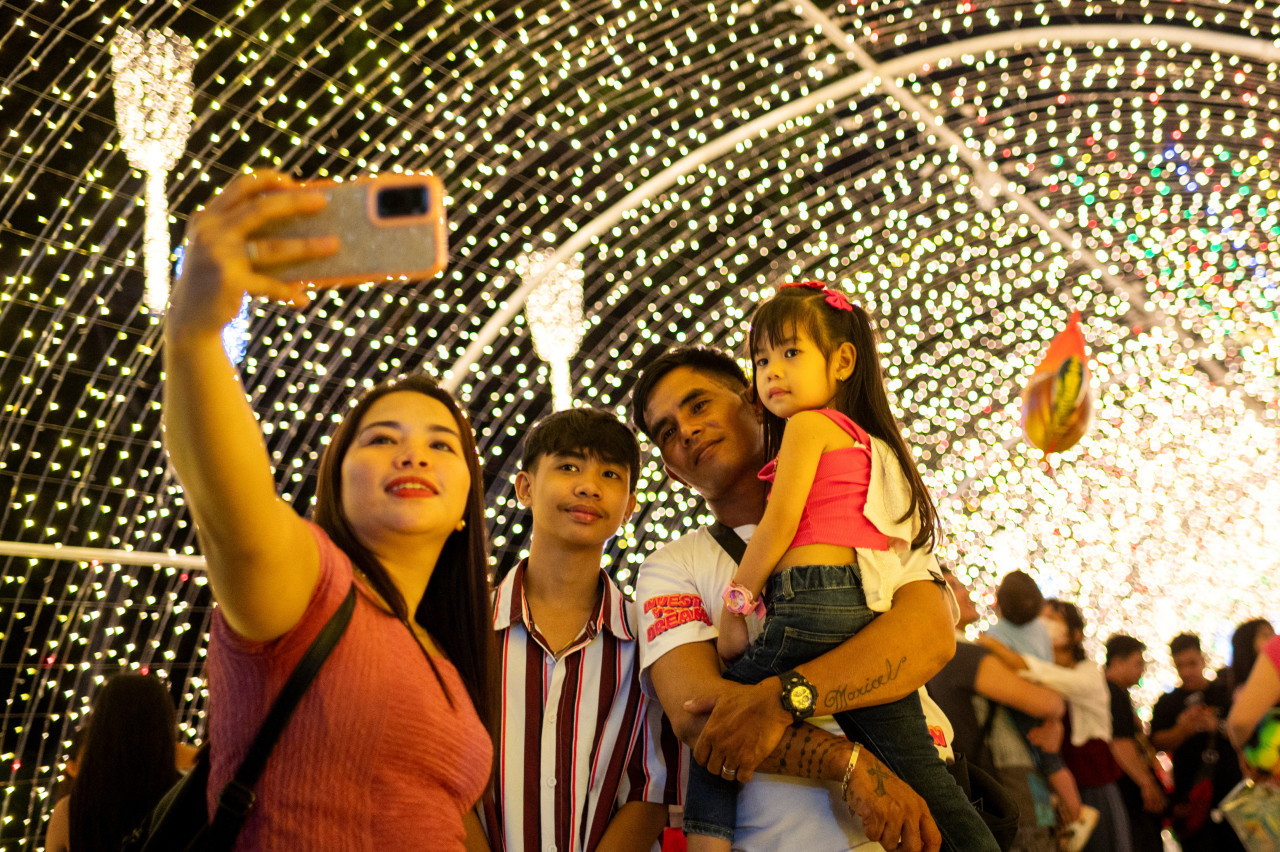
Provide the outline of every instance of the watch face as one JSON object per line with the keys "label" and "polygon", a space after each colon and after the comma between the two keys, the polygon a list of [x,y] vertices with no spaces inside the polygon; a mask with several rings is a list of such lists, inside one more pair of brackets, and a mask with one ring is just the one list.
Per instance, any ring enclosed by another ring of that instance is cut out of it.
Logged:
{"label": "watch face", "polygon": [[740,590],[731,588],[726,591],[724,598],[726,605],[730,612],[741,614],[746,610],[746,595]]}
{"label": "watch face", "polygon": [[791,688],[789,695],[789,701],[792,707],[799,711],[804,711],[810,709],[813,703],[813,696],[811,690],[803,685],[796,685]]}

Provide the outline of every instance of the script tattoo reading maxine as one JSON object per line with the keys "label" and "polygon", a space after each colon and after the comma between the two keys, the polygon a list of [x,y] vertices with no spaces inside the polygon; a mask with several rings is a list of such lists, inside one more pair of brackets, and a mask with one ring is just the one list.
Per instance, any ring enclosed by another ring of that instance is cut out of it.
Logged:
{"label": "script tattoo reading maxine", "polygon": [[703,604],[702,598],[697,595],[682,593],[655,596],[644,602],[643,611],[647,614],[652,614],[655,620],[647,631],[647,640],[652,641],[666,631],[682,624],[699,621],[711,626],[712,622]]}

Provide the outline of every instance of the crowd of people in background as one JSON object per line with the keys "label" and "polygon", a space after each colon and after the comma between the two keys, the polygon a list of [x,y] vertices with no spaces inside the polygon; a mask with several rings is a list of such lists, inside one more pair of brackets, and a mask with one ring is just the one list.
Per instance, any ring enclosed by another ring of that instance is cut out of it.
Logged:
{"label": "crowd of people in background", "polygon": [[[1267,677],[1280,653],[1280,642],[1266,619],[1248,620],[1234,632],[1232,665],[1211,673],[1197,636],[1188,632],[1174,637],[1167,648],[1181,683],[1154,703],[1149,726],[1140,721],[1129,692],[1143,677],[1151,653],[1142,640],[1120,632],[1105,639],[1103,666],[1090,659],[1083,647],[1085,624],[1079,609],[1070,602],[1043,598],[1030,575],[1016,570],[1002,578],[995,594],[996,623],[971,642],[959,631],[957,655],[929,684],[950,717],[967,721],[964,744],[973,760],[982,761],[1027,803],[1016,849],[1038,850],[1059,849],[1056,838],[1065,834],[1068,848],[1128,852],[1160,852],[1166,848],[1162,833],[1167,826],[1184,851],[1244,849],[1217,806],[1247,774],[1260,779],[1267,773],[1249,767],[1241,750],[1265,713],[1280,700],[1280,687]],[[950,579],[963,609],[962,627],[979,620],[966,588],[953,574]],[[1014,675],[1052,690],[1052,695],[1028,690]]]}
{"label": "crowd of people in background", "polygon": [[[489,577],[481,474],[471,424],[454,399],[426,376],[400,377],[372,388],[348,406],[321,459],[315,510],[307,520],[278,496],[261,430],[220,338],[245,293],[303,307],[306,287],[267,276],[260,269],[334,252],[335,240],[253,239],[263,223],[319,209],[324,200],[279,173],[241,176],[192,220],[186,261],[165,320],[166,445],[197,526],[216,605],[208,654],[208,806],[211,814],[287,678],[334,613],[353,605],[350,623],[300,701],[261,777],[235,849],[655,850],[684,848],[670,824],[689,805],[691,849],[909,850],[1160,850],[1166,820],[1185,850],[1241,848],[1213,809],[1249,769],[1235,754],[1280,696],[1280,648],[1269,623],[1254,619],[1237,630],[1231,667],[1210,678],[1197,636],[1179,635],[1169,645],[1182,684],[1156,702],[1148,731],[1129,700],[1151,652],[1138,637],[1111,636],[1102,668],[1085,651],[1086,620],[1072,601],[1044,598],[1032,577],[1015,570],[995,592],[996,621],[972,643],[964,629],[979,619],[958,565],[949,570],[934,558],[939,519],[887,397],[872,318],[843,293],[815,281],[784,286],[752,319],[750,377],[729,352],[678,348],[645,365],[633,384],[630,427],[610,412],[584,408],[550,414],[528,432],[513,490],[532,520],[528,555],[504,577]],[[70,794],[53,808],[47,848],[61,852],[113,851],[179,773],[172,697],[156,678],[125,674],[108,681],[95,698]],[[604,568],[604,549],[635,509],[641,457],[637,431],[653,442],[672,481],[699,494],[716,521],[651,550],[630,601]]]}

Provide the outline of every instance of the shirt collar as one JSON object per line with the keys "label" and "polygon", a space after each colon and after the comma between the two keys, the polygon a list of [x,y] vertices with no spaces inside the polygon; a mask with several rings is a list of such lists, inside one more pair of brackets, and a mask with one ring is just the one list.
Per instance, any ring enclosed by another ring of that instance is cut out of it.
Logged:
{"label": "shirt collar", "polygon": [[[626,600],[608,574],[601,569],[599,578],[602,590],[592,614],[586,625],[587,637],[592,640],[602,630],[607,630],[621,641],[634,641],[636,636],[628,624],[626,613]],[[531,622],[524,590],[525,575],[528,559],[524,558],[515,566],[499,584],[494,603],[494,628],[499,631],[507,629],[518,622],[527,630],[531,630]]]}

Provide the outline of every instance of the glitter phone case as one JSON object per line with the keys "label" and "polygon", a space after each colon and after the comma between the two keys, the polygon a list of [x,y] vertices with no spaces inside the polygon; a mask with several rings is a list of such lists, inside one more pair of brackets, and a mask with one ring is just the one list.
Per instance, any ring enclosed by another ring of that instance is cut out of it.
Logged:
{"label": "glitter phone case", "polygon": [[385,174],[344,181],[312,181],[301,184],[304,189],[323,191],[328,202],[324,209],[314,214],[274,222],[254,233],[251,239],[338,236],[342,244],[335,255],[293,264],[258,265],[259,271],[285,281],[302,281],[315,288],[329,288],[384,281],[428,279],[438,274],[445,266],[447,250],[443,186],[433,174]]}

